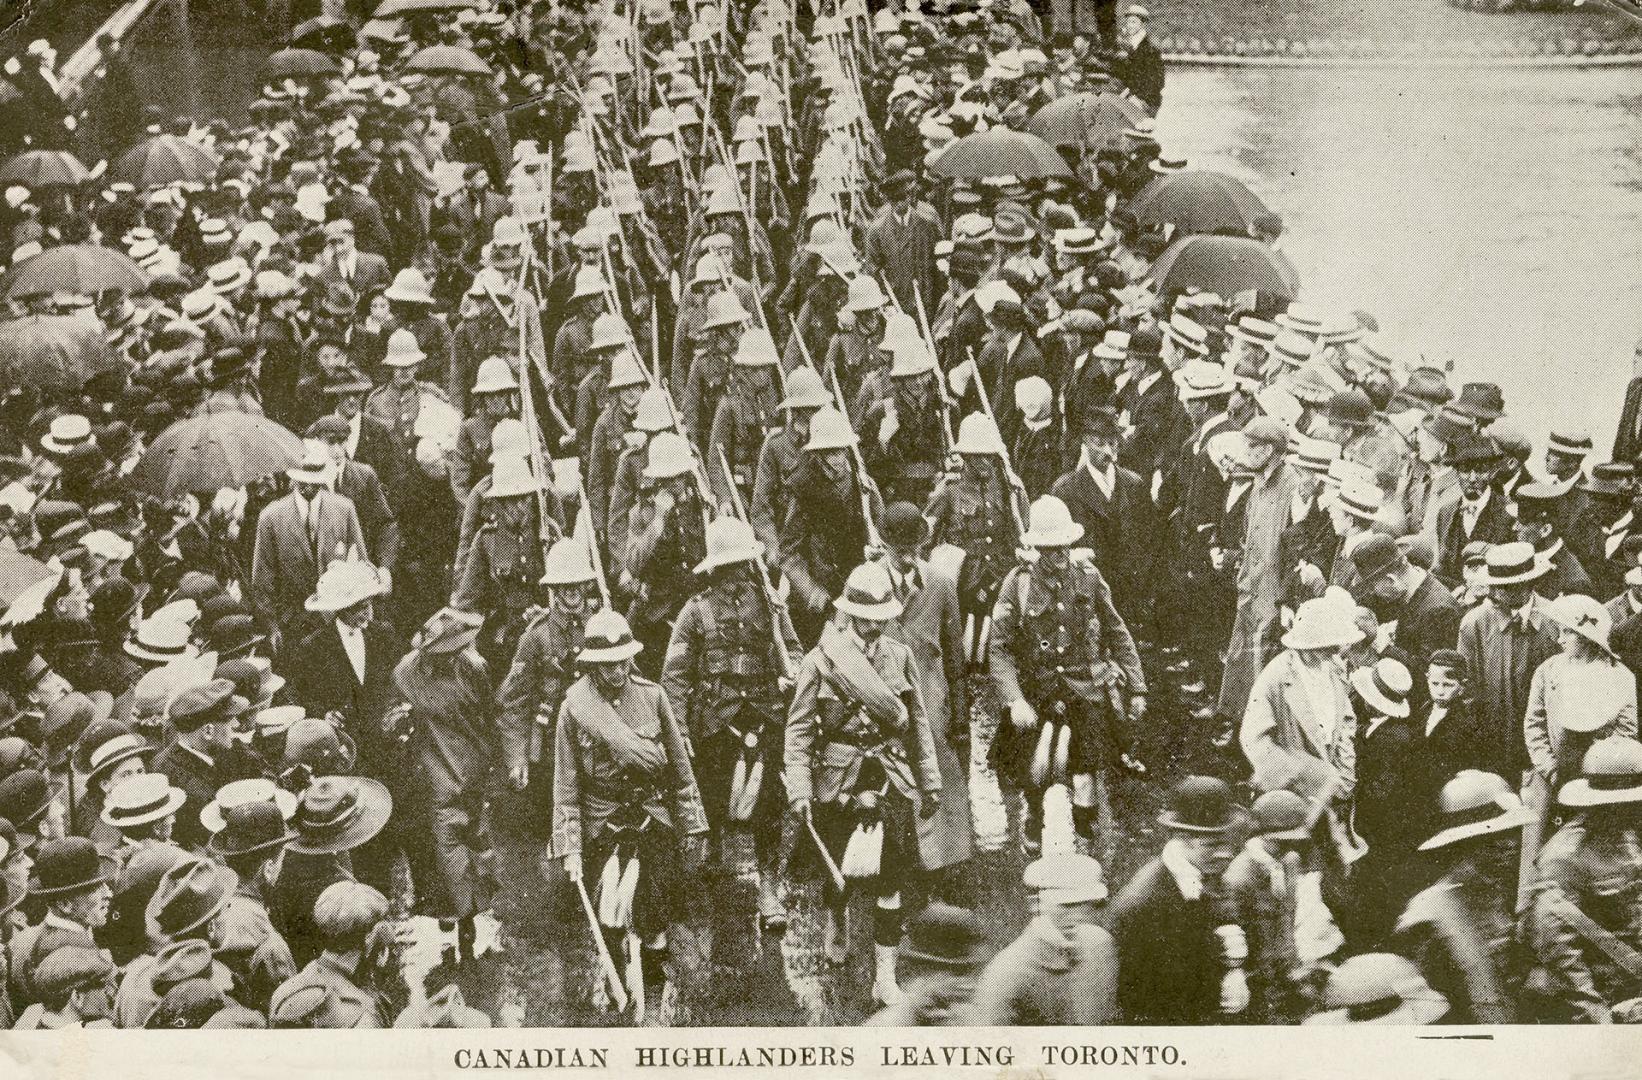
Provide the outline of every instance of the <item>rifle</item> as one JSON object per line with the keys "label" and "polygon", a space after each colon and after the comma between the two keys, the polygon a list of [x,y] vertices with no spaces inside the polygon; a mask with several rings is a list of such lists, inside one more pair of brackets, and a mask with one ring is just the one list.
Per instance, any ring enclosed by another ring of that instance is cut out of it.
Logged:
{"label": "rifle", "polygon": [[525,427],[531,467],[537,481],[538,529],[544,563],[554,538],[553,532],[549,525],[550,520],[546,485],[552,481],[547,459],[543,453],[542,440],[533,400],[533,387],[529,362],[532,352],[530,345],[530,322],[524,317],[535,303],[521,283],[515,309],[519,313],[520,387],[521,419]]}
{"label": "rifle", "polygon": [[[939,356],[927,317],[925,306],[918,283],[914,279],[913,287],[919,330],[932,361],[937,379],[937,395],[945,449],[949,455],[955,442],[948,405],[949,400],[945,375],[940,364]],[[894,295],[892,290],[888,292],[893,300]]]}
{"label": "rifle", "polygon": [[[771,621],[771,630],[779,660],[782,677],[790,682],[794,677],[790,657],[787,650],[781,616],[784,606],[778,602],[777,595],[762,556],[752,560],[757,566],[765,600],[766,609]],[[750,525],[750,519],[736,483],[723,447],[719,446],[717,450],[719,464],[731,492],[731,501],[735,514]]]}
{"label": "rifle", "polygon": [[[860,496],[862,512],[869,546],[882,549],[883,543],[873,519],[869,486],[871,482],[860,451],[858,434],[850,446]],[[834,397],[838,410],[846,425],[850,423],[835,365],[831,371]]]}
{"label": "rifle", "polygon": [[[691,473],[701,505],[703,530],[711,521],[716,503],[710,486],[694,446],[691,446]],[[669,388],[664,379],[659,385],[667,404],[673,428],[688,440],[689,436],[685,431]]]}
{"label": "rifle", "polygon": [[611,597],[608,583],[599,549],[598,537],[593,528],[590,504],[583,498],[578,515],[576,530],[581,532],[584,521],[583,541],[588,549],[590,561],[595,574],[602,602],[605,608],[611,607]]}

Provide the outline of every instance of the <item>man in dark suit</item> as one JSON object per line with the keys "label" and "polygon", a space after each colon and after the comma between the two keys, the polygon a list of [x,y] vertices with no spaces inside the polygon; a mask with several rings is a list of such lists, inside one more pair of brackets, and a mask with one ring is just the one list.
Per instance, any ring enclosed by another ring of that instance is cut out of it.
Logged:
{"label": "man in dark suit", "polygon": [[244,778],[249,771],[238,766],[244,760],[235,753],[234,733],[238,720],[248,707],[246,699],[234,695],[235,684],[226,679],[216,679],[180,695],[169,709],[169,720],[177,737],[155,757],[151,770],[164,774],[171,784],[185,792],[188,799],[176,813],[171,840],[182,847],[198,851],[211,836],[200,820],[200,811],[215,798],[216,793],[225,783]]}
{"label": "man in dark suit", "polygon": [[361,253],[387,258],[392,248],[392,240],[380,204],[369,191],[381,161],[373,153],[361,148],[345,152],[338,161],[338,170],[347,187],[333,194],[326,211],[331,218],[348,220],[354,227],[357,246]]}
{"label": "man in dark suit", "polygon": [[[371,381],[356,369],[351,368],[338,372],[324,383],[324,394],[332,412],[346,423],[348,432],[343,444],[348,460],[372,467],[391,505],[395,503],[408,464],[407,457],[411,449],[401,445],[394,431],[381,421],[363,411],[365,396],[372,388]],[[372,548],[379,564],[388,565]]]}
{"label": "man in dark suit", "polygon": [[1455,649],[1462,612],[1451,591],[1427,571],[1409,561],[1394,539],[1383,534],[1372,534],[1352,549],[1351,560],[1359,578],[1358,598],[1377,613],[1382,623],[1395,622],[1391,643],[1405,655],[1414,681],[1413,695],[1417,703],[1423,705],[1426,664],[1437,650]]}
{"label": "man in dark suit", "polygon": [[1093,550],[1095,563],[1111,586],[1117,608],[1129,619],[1137,616],[1137,605],[1147,594],[1143,587],[1149,562],[1143,548],[1153,534],[1150,527],[1151,505],[1141,476],[1116,464],[1120,433],[1117,420],[1109,410],[1090,410],[1080,421],[1081,456],[1076,466],[1056,480],[1049,493],[1064,501],[1074,521],[1083,527],[1085,543]]}
{"label": "man in dark suit", "polygon": [[884,187],[889,200],[868,227],[864,251],[867,264],[895,297],[901,310],[911,312],[918,310],[914,290],[926,306],[930,302],[935,286],[935,244],[942,239],[943,231],[933,208],[917,198],[917,177],[911,170],[901,169],[891,174]]}
{"label": "man in dark suit", "polygon": [[287,472],[293,483],[292,491],[264,507],[257,519],[251,583],[261,603],[280,626],[288,626],[299,617],[326,564],[353,551],[365,552],[367,546],[352,501],[326,488],[335,473],[335,464],[324,451],[309,454],[300,465]]}
{"label": "man in dark suit", "polygon": [[[1015,403],[1015,384],[1034,374],[1053,384],[1054,379],[1038,346],[1031,319],[1019,301],[1005,298],[996,301],[987,316],[990,334],[986,344],[977,358],[974,378],[983,380],[1002,437],[1008,445],[1013,445],[1023,425],[1021,413]],[[979,408],[979,391],[972,386],[966,388],[964,413]]]}
{"label": "man in dark suit", "polygon": [[463,183],[461,188],[435,203],[432,220],[434,224],[449,223],[459,229],[464,239],[464,247],[470,258],[477,258],[481,249],[491,237],[496,221],[508,214],[508,200],[490,187],[490,175],[482,164],[470,162],[463,167]]}
{"label": "man in dark suit", "polygon": [[949,260],[949,277],[951,285],[936,311],[930,313],[935,320],[932,329],[941,350],[943,371],[951,372],[973,354],[978,356],[984,347],[987,333],[986,318],[976,297],[977,287],[981,277],[989,268],[989,260],[977,250],[958,249]]}
{"label": "man in dark suit", "polygon": [[1154,329],[1131,333],[1125,371],[1116,400],[1124,438],[1119,455],[1119,463],[1137,473],[1150,486],[1156,474],[1167,471],[1178,454],[1191,428],[1163,359],[1161,336]]}
{"label": "man in dark suit", "polygon": [[1577,556],[1565,543],[1563,532],[1564,492],[1551,484],[1531,483],[1518,489],[1516,500],[1517,514],[1516,539],[1533,545],[1538,556],[1549,563],[1549,571],[1537,579],[1535,591],[1545,599],[1553,599],[1569,592],[1595,596],[1595,586]]}
{"label": "man in dark suit", "polygon": [[1149,12],[1139,4],[1130,4],[1123,13],[1121,26],[1125,53],[1113,64],[1112,72],[1130,93],[1145,104],[1154,115],[1160,107],[1165,83],[1165,69],[1162,54],[1148,36]]}
{"label": "man in dark suit", "polygon": [[1437,560],[1435,571],[1439,578],[1452,585],[1460,583],[1463,576],[1463,550],[1471,541],[1480,541],[1492,544],[1509,542],[1515,537],[1515,522],[1510,513],[1506,498],[1491,484],[1499,468],[1500,452],[1491,439],[1479,437],[1465,442],[1451,451],[1451,459],[1459,478],[1460,497],[1439,507],[1437,514]]}
{"label": "man in dark suit", "polygon": [[374,564],[392,573],[400,543],[400,529],[376,470],[369,465],[349,458],[347,448],[350,431],[349,421],[333,413],[316,421],[307,429],[308,438],[321,440],[327,445],[337,466],[335,491],[353,502],[367,546],[366,555]]}
{"label": "man in dark suit", "polygon": [[359,305],[367,305],[376,293],[386,290],[392,278],[384,257],[359,250],[356,246],[354,222],[343,216],[325,223],[326,244],[316,277],[321,288],[341,283],[351,289]]}

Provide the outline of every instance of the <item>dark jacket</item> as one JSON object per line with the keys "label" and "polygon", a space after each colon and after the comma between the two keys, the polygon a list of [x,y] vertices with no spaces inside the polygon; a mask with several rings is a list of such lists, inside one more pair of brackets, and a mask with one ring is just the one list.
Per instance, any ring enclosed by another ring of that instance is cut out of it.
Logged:
{"label": "dark jacket", "polygon": [[1220,989],[1224,968],[1216,928],[1226,921],[1210,899],[1187,900],[1160,857],[1145,864],[1114,899],[1109,920],[1118,950],[1119,969],[1117,1003],[1121,1023],[1137,1025],[1205,1024],[1219,1018]]}
{"label": "dark jacket", "polygon": [[1147,36],[1131,49],[1127,56],[1116,61],[1113,66],[1113,73],[1134,96],[1146,104],[1154,114],[1160,108],[1165,84],[1165,67],[1162,53]]}

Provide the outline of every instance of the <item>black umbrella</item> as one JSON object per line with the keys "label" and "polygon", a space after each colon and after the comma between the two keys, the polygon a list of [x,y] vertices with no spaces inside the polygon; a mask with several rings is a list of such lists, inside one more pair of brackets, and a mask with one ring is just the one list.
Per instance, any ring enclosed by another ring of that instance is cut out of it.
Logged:
{"label": "black umbrella", "polygon": [[1151,277],[1161,295],[1179,293],[1192,286],[1228,299],[1245,290],[1256,290],[1281,296],[1286,300],[1293,300],[1299,293],[1299,275],[1285,256],[1259,241],[1244,237],[1196,234],[1180,237],[1161,254],[1153,266]]}

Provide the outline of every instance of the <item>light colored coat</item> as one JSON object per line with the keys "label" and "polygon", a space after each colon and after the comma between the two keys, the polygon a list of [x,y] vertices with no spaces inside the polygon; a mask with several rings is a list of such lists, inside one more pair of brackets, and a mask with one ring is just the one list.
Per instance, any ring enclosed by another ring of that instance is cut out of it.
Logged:
{"label": "light colored coat", "polygon": [[1332,664],[1327,667],[1334,694],[1332,715],[1318,717],[1303,681],[1299,656],[1287,649],[1270,662],[1253,683],[1239,735],[1240,746],[1253,769],[1253,783],[1259,791],[1290,789],[1308,800],[1317,798],[1331,779],[1335,784],[1334,799],[1349,797],[1355,784],[1355,717],[1345,679]]}
{"label": "light colored coat", "polygon": [[1288,525],[1297,477],[1291,468],[1279,461],[1255,479],[1245,503],[1245,526],[1237,582],[1237,609],[1227,650],[1218,708],[1220,715],[1232,718],[1242,714],[1256,678],[1277,648],[1284,570],[1278,560],[1281,535]]}

